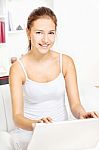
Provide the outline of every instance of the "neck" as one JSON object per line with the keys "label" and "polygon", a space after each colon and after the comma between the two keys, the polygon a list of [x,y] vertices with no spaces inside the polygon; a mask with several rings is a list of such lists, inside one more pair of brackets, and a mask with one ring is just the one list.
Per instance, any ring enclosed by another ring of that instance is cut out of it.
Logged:
{"label": "neck", "polygon": [[51,51],[49,50],[47,53],[43,54],[36,52],[38,51],[31,50],[30,49],[29,54],[35,61],[39,61],[40,62],[48,59],[51,55]]}

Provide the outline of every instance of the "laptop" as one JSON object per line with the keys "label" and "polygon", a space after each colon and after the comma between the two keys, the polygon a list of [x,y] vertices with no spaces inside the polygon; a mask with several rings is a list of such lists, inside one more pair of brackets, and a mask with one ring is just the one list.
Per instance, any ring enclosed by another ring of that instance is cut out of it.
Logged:
{"label": "laptop", "polygon": [[35,128],[32,138],[28,146],[28,149],[26,150],[90,150],[88,149],[93,150],[91,149],[95,148],[99,141],[99,119],[92,118],[90,119],[85,119],[73,120],[65,121],[54,123],[44,124],[46,123],[38,123]]}

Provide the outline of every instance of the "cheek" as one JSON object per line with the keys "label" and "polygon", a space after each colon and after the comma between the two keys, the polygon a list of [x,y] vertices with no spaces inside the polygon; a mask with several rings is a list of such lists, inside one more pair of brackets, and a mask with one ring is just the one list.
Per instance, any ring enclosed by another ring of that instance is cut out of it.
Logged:
{"label": "cheek", "polygon": [[31,37],[32,41],[37,42],[41,40],[43,38],[40,36],[33,36]]}
{"label": "cheek", "polygon": [[34,44],[39,40],[33,36],[31,36],[31,42]]}
{"label": "cheek", "polygon": [[55,37],[50,37],[50,40],[53,44],[55,41]]}

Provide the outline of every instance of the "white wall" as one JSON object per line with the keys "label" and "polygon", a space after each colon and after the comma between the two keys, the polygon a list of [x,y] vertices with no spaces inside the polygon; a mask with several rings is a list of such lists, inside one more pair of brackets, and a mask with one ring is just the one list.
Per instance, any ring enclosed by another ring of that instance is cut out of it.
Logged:
{"label": "white wall", "polygon": [[[78,83],[85,84],[99,85],[99,56],[99,0],[60,0],[62,1],[52,0],[50,1],[42,0],[42,3],[46,3],[45,5],[52,7],[53,5],[53,7],[58,19],[58,33],[56,42],[55,46],[55,50],[58,50],[63,52],[73,57],[77,70],[78,79]],[[0,46],[0,66],[4,66],[8,71],[10,63],[10,59],[13,55],[18,57],[27,50],[27,38],[24,32],[19,32],[21,33],[14,33],[8,34],[7,40],[7,44],[3,46]]]}
{"label": "white wall", "polygon": [[57,40],[56,45],[55,44],[56,49],[60,50],[69,55],[73,57],[74,60],[76,65],[78,78],[78,82],[82,84],[99,85],[99,0],[62,0],[60,1],[54,0],[54,10],[57,16],[58,20],[58,36]]}
{"label": "white wall", "polygon": [[[2,75],[1,68],[4,69],[4,75],[6,70],[6,74],[8,74],[10,65],[10,58],[13,57],[17,57],[19,58],[21,54],[25,53],[27,50],[28,45],[27,40],[26,32],[25,31],[17,32],[13,31],[15,32],[6,33],[6,44],[0,45],[0,75]],[[38,7],[41,6],[46,6],[52,8],[53,6],[53,0],[22,0],[18,1],[14,0],[9,0],[10,2],[11,3],[7,3],[7,7],[6,7],[13,15],[11,17],[13,24],[13,29],[17,29],[16,28],[20,23],[22,26],[22,27],[26,24],[27,20],[27,18],[30,13],[33,9]],[[7,23],[7,20],[6,21]]]}

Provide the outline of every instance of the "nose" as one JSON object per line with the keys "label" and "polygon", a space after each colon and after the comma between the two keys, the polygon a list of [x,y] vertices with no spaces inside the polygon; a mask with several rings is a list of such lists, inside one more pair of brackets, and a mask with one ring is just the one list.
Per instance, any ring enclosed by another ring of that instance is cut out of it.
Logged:
{"label": "nose", "polygon": [[47,43],[49,40],[48,34],[43,34],[42,42],[43,41],[45,43]]}

